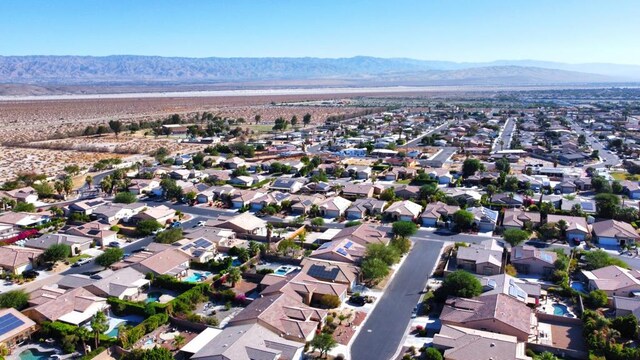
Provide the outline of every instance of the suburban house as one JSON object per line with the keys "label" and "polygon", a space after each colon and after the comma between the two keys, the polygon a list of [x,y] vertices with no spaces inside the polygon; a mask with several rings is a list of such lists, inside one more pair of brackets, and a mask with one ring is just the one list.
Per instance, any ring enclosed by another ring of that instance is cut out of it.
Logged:
{"label": "suburban house", "polygon": [[460,188],[456,187],[452,188],[448,187],[441,190],[444,191],[443,192],[454,199],[459,203],[463,203],[472,206],[481,200],[482,196],[478,191],[471,189]]}
{"label": "suburban house", "polygon": [[597,222],[592,225],[594,238],[600,245],[613,246],[622,246],[635,244],[640,238],[640,236],[636,230],[628,223],[615,220],[606,220]]}
{"label": "suburban house", "polygon": [[637,318],[640,317],[640,298],[636,297],[631,297],[613,296],[612,304],[615,311],[615,316],[618,317],[622,316],[633,315]]}
{"label": "suburban house", "polygon": [[522,274],[532,274],[546,276],[552,274],[555,270],[555,266],[554,264],[557,259],[557,254],[551,251],[546,251],[527,245],[523,245],[521,246],[516,246],[511,248],[511,262],[518,272]]}
{"label": "suburban house", "polygon": [[68,245],[71,249],[71,254],[76,255],[90,249],[93,239],[91,238],[66,234],[45,234],[37,238],[26,239],[24,245],[26,247],[39,249],[44,251],[53,245],[60,244]]}
{"label": "suburban house", "polygon": [[502,226],[507,229],[522,229],[526,227],[532,228],[532,227],[540,225],[541,218],[540,213],[534,212],[530,212],[518,209],[511,208],[507,208],[504,212]]}
{"label": "suburban house", "polygon": [[170,275],[176,277],[181,277],[186,275],[189,265],[190,256],[176,248],[170,248],[154,254],[139,262],[132,265],[130,265],[141,273],[146,274],[150,272],[156,275]]}
{"label": "suburban house", "polygon": [[346,215],[347,219],[363,219],[366,215],[372,216],[382,214],[383,210],[386,205],[386,201],[379,200],[372,198],[356,199],[346,211]]}
{"label": "suburban house", "polygon": [[[207,332],[216,330],[209,327],[191,342],[195,342],[202,335],[208,335],[199,341],[208,341],[205,345],[198,348],[190,358],[195,360],[224,359],[244,360],[265,359],[275,360],[276,359],[301,359],[304,348],[304,343],[287,340],[275,332],[257,322],[239,325],[229,326],[217,334],[210,334]],[[181,349],[183,351],[189,347],[191,343]]]}
{"label": "suburban house", "polygon": [[0,198],[4,197],[12,199],[18,202],[35,204],[38,200],[38,196],[37,191],[33,188],[29,186],[25,187],[12,190],[4,191],[0,191]]}
{"label": "suburban house", "polygon": [[394,188],[395,195],[400,198],[405,200],[418,198],[418,197],[420,193],[420,188],[419,186],[407,185],[402,185]]}
{"label": "suburban house", "polygon": [[314,258],[304,258],[300,264],[302,268],[301,272],[311,277],[321,281],[346,285],[349,289],[353,289],[356,285],[360,274],[360,270],[357,266],[343,262],[330,261]]}
{"label": "suburban house", "polygon": [[238,209],[249,205],[251,201],[265,194],[266,193],[262,192],[251,190],[238,190],[231,195],[231,201],[233,208]]}
{"label": "suburban house", "polygon": [[362,224],[357,226],[347,227],[339,231],[332,239],[333,241],[347,239],[366,247],[369,243],[378,243],[387,244],[390,240],[387,236],[386,232],[379,230],[375,227],[368,224]]}
{"label": "suburban house", "polygon": [[276,190],[291,193],[295,193],[301,190],[305,183],[298,179],[288,178],[277,178],[270,186],[270,190]]}
{"label": "suburban house", "polygon": [[621,186],[622,185],[625,192],[629,197],[630,199],[634,199],[635,200],[640,199],[640,184],[636,181],[632,181],[626,180],[621,182]]}
{"label": "suburban house", "polygon": [[100,273],[102,278],[98,280],[92,280],[85,288],[92,293],[101,297],[116,297],[125,300],[136,300],[143,290],[149,286],[150,281],[145,278],[145,274],[130,267],[115,271],[109,270]]}
{"label": "suburban house", "polygon": [[245,234],[263,236],[267,236],[267,222],[248,212],[245,212],[238,215],[232,216],[220,216],[215,219],[209,220],[205,223],[207,227],[214,227],[232,230],[237,234]]}
{"label": "suburban house", "polygon": [[67,234],[84,237],[90,238],[94,240],[98,245],[108,244],[109,242],[117,240],[117,232],[110,230],[111,225],[103,222],[97,221],[93,221],[81,225],[69,228],[66,231]]}
{"label": "suburban house", "polygon": [[[259,295],[266,296],[277,293],[283,293],[287,294],[306,305],[321,304],[321,299],[325,296],[335,296],[341,301],[345,301],[350,286],[346,284],[320,280],[304,272],[300,271],[290,275],[289,277],[281,277],[281,280],[266,287]],[[321,271],[323,267],[317,267],[315,271]],[[338,269],[336,266],[332,269]]]}
{"label": "suburban house", "polygon": [[569,199],[563,198],[561,204],[560,209],[564,211],[572,211],[575,207],[579,206],[579,207],[584,213],[591,214],[596,214],[596,204],[595,200],[588,199],[584,198],[576,198],[571,200]]}
{"label": "suburban house", "polygon": [[251,210],[256,211],[262,210],[265,207],[269,205],[280,205],[283,201],[288,199],[291,195],[288,193],[277,191],[273,191],[268,193],[267,193],[254,199],[250,202],[250,206]]}
{"label": "suburban house", "polygon": [[337,218],[343,215],[346,211],[351,205],[351,201],[348,200],[339,196],[335,196],[325,200],[318,205],[319,210],[323,217],[330,218]]}
{"label": "suburban house", "polygon": [[236,177],[235,177],[230,180],[229,183],[246,187],[248,187],[254,184],[255,180],[254,178],[250,176],[241,175]]}
{"label": "suburban house", "polygon": [[375,191],[374,189],[374,185],[370,184],[357,184],[347,183],[342,190],[342,196],[349,199],[365,198],[369,198],[373,197]]}
{"label": "suburban house", "polygon": [[547,214],[547,223],[553,223],[557,224],[560,220],[564,220],[567,224],[566,237],[567,239],[576,240],[584,240],[590,233],[591,228],[584,217],[568,216],[563,215]]}
{"label": "suburban house", "polygon": [[490,198],[491,203],[496,204],[503,205],[509,207],[520,207],[523,205],[524,201],[523,197],[518,194],[512,193],[498,193],[500,194],[495,194]]}
{"label": "suburban house", "polygon": [[7,212],[0,215],[0,224],[4,225],[8,225],[17,228],[22,228],[41,225],[46,223],[50,221],[49,215],[44,213],[37,213],[15,212]]}
{"label": "suburban house", "polygon": [[571,181],[562,181],[555,186],[555,191],[559,191],[563,194],[571,194],[576,192],[577,191],[577,187],[575,183]]}
{"label": "suburban house", "polygon": [[475,207],[467,208],[467,211],[471,212],[474,216],[474,226],[481,232],[489,232],[495,229],[498,217],[498,212],[485,207],[479,206]]}
{"label": "suburban house", "polygon": [[160,182],[155,179],[135,179],[131,181],[131,185],[128,187],[128,191],[134,194],[139,196],[144,194],[151,193],[153,189],[160,186]]}
{"label": "suburban house", "polygon": [[136,223],[145,220],[154,220],[163,225],[167,223],[170,220],[174,218],[176,214],[175,210],[164,205],[154,207],[150,207],[143,211],[133,216],[132,220]]}
{"label": "suburban house", "polygon": [[445,218],[447,222],[456,211],[460,210],[459,206],[452,205],[448,205],[439,201],[437,202],[427,204],[425,210],[421,216],[421,222],[423,226],[432,227],[437,227],[438,222]]}
{"label": "suburban house", "polygon": [[442,325],[440,332],[433,337],[433,347],[444,352],[444,360],[465,360],[477,358],[481,352],[483,358],[499,360],[532,360],[525,353],[525,342],[519,342],[517,337],[486,331],[471,329],[464,327],[452,325]]}
{"label": "suburban house", "polygon": [[109,203],[102,198],[93,198],[95,199],[90,199],[76,202],[72,203],[68,206],[68,211],[71,213],[79,213],[87,215],[91,215],[95,209],[98,207]]}
{"label": "suburban house", "polygon": [[230,185],[223,185],[221,186],[213,186],[206,189],[197,194],[196,198],[197,202],[201,203],[205,203],[219,199],[225,199],[230,197],[234,193],[238,190],[234,187]]}
{"label": "suburban house", "polygon": [[246,163],[244,159],[237,157],[232,157],[222,162],[225,168],[230,169],[236,169],[242,166]]}
{"label": "suburban house", "polygon": [[22,312],[36,322],[41,323],[45,321],[59,321],[78,326],[82,325],[90,321],[93,316],[98,312],[107,310],[109,306],[106,298],[96,296],[84,288],[78,288],[71,290],[65,290],[48,286],[44,286],[30,294],[29,307]]}
{"label": "suburban house", "polygon": [[299,296],[277,291],[260,297],[253,301],[229,322],[229,326],[246,325],[258,324],[268,329],[280,338],[295,341],[303,344],[313,338],[317,330],[323,325],[327,312],[323,310],[310,307],[302,303]]}
{"label": "suburban house", "polygon": [[503,273],[495,275],[483,277],[480,280],[483,287],[481,296],[493,295],[499,293],[501,293],[512,297],[524,303],[538,305],[541,295],[546,295],[546,291],[542,290],[541,285],[537,283],[523,282],[525,281]]}
{"label": "suburban house", "polygon": [[3,326],[2,330],[0,333],[0,345],[4,345],[9,350],[30,339],[31,335],[38,330],[36,323],[14,308],[5,308],[0,310],[0,322]]}
{"label": "suburban house", "polygon": [[325,201],[325,197],[321,195],[292,195],[288,200],[292,203],[291,209],[292,213],[301,215],[309,212],[314,205],[318,205]]}
{"label": "suburban house", "polygon": [[413,202],[409,200],[404,200],[391,204],[384,212],[385,216],[387,216],[395,221],[399,220],[402,221],[413,221],[419,217],[422,211],[422,206]]}
{"label": "suburban house", "polygon": [[537,323],[537,319],[533,311],[524,303],[502,293],[469,299],[452,297],[446,300],[440,319],[443,325],[450,325],[514,336],[521,342],[527,342],[530,335],[535,334]]}
{"label": "suburban house", "polygon": [[436,168],[432,169],[426,169],[425,171],[429,176],[430,178],[438,181],[438,184],[448,184],[452,182],[453,178],[449,170],[441,168]]}
{"label": "suburban house", "polygon": [[640,272],[634,269],[630,270],[613,265],[591,271],[585,270],[581,271],[582,276],[588,281],[588,291],[597,290],[601,290],[606,292],[609,297],[617,296],[624,297],[630,297],[636,293],[640,293]]}
{"label": "suburban house", "polygon": [[3,272],[9,273],[17,275],[36,266],[41,260],[42,250],[38,249],[20,247],[20,246],[9,245],[0,247],[0,266]]}
{"label": "suburban house", "polygon": [[94,209],[92,214],[96,219],[104,221],[109,223],[114,224],[122,220],[126,221],[144,209],[147,205],[136,203],[130,204],[108,204],[102,205]]}
{"label": "suburban house", "polygon": [[363,246],[344,237],[343,239],[330,241],[322,244],[319,248],[313,251],[309,256],[311,258],[355,264],[355,263],[359,263],[364,256],[366,248]]}
{"label": "suburban house", "polygon": [[453,270],[461,269],[481,275],[494,275],[502,272],[504,247],[494,240],[486,240],[478,244],[471,244],[466,247],[462,246],[458,248],[455,261],[456,269]]}
{"label": "suburban house", "polygon": [[364,166],[352,165],[348,167],[347,167],[346,171],[350,174],[350,176],[357,178],[355,179],[364,180],[368,179],[371,177],[372,171],[371,167],[367,166]]}

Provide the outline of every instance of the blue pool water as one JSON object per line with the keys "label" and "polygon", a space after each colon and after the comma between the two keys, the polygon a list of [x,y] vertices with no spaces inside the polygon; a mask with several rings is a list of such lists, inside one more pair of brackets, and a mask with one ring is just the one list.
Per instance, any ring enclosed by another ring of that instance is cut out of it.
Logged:
{"label": "blue pool water", "polygon": [[118,329],[120,325],[134,326],[139,324],[145,319],[141,316],[135,315],[130,315],[125,318],[115,317],[110,317],[109,322],[109,330],[105,334],[110,337],[118,337]]}
{"label": "blue pool water", "polygon": [[294,270],[295,270],[295,267],[291,266],[286,266],[285,265],[278,267],[274,272],[275,276],[276,275],[284,276],[290,273]]}
{"label": "blue pool water", "polygon": [[211,274],[211,272],[193,272],[193,273],[182,281],[187,282],[198,282],[206,280]]}
{"label": "blue pool water", "polygon": [[584,284],[580,282],[572,282],[570,286],[571,286],[571,288],[575,290],[586,294],[588,292]]}
{"label": "blue pool water", "polygon": [[232,264],[232,266],[237,267],[242,265],[242,262],[241,261],[237,259],[233,259]]}
{"label": "blue pool water", "polygon": [[50,359],[50,355],[52,355],[56,352],[52,351],[46,352],[42,352],[36,349],[29,349],[24,351],[19,354],[19,359],[24,360],[43,360]]}
{"label": "blue pool water", "polygon": [[147,298],[145,301],[146,303],[157,302],[158,302],[162,294],[161,292],[151,292],[147,294]]}
{"label": "blue pool water", "polygon": [[560,304],[553,304],[554,314],[554,315],[559,316],[563,316],[568,313],[569,313],[567,306]]}

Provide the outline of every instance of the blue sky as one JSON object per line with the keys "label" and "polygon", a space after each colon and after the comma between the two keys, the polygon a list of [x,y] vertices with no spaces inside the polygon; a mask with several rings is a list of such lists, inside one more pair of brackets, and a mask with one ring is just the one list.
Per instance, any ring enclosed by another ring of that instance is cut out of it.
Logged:
{"label": "blue sky", "polygon": [[223,1],[69,0],[1,0],[0,5],[0,55],[93,55],[98,56],[120,54],[202,57],[349,57],[359,55],[473,62],[478,61],[533,59],[575,63],[602,62],[640,64],[640,47],[637,42],[640,30],[640,3],[636,0],[597,1],[589,0],[500,0],[367,0],[227,0]]}

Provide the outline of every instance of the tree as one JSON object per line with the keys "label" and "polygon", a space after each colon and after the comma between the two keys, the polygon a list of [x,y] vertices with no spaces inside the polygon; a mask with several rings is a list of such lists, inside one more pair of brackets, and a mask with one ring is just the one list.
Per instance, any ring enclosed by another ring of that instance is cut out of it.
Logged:
{"label": "tree", "polygon": [[298,119],[296,115],[293,115],[290,121],[292,127],[295,127],[297,125],[298,121]]}
{"label": "tree", "polygon": [[638,335],[638,320],[634,314],[628,314],[630,315],[616,317],[612,320],[611,327],[619,331],[622,337],[630,339],[635,339]]}
{"label": "tree", "polygon": [[395,190],[393,187],[389,187],[381,192],[380,197],[379,195],[380,200],[387,201],[393,201],[395,198]]}
{"label": "tree", "polygon": [[62,196],[64,192],[64,184],[60,181],[55,181],[54,184],[54,188],[56,192],[57,192],[59,196]]}
{"label": "tree", "polygon": [[423,355],[423,359],[428,360],[442,360],[443,358],[442,354],[436,349],[432,347],[428,347],[424,352]]}
{"label": "tree", "polygon": [[173,340],[173,344],[175,348],[180,348],[183,344],[184,346],[185,340],[186,340],[184,336],[180,335],[176,335]]}
{"label": "tree", "polygon": [[457,210],[453,215],[453,219],[456,225],[460,230],[464,231],[469,229],[473,226],[475,219],[474,214],[468,211],[464,210]]}
{"label": "tree", "polygon": [[462,174],[464,178],[474,175],[477,171],[481,171],[484,170],[484,165],[477,159],[473,159],[469,158],[464,161],[462,169]]}
{"label": "tree", "polygon": [[258,115],[255,115],[254,120],[256,125],[259,124],[259,123],[261,119],[261,115],[260,114],[256,114]]}
{"label": "tree", "polygon": [[588,295],[587,299],[589,304],[595,308],[599,308],[604,307],[608,304],[608,298],[607,293],[602,290],[592,290]]}
{"label": "tree", "polygon": [[167,349],[162,347],[157,347],[150,349],[136,349],[125,355],[120,359],[125,360],[173,360],[174,358],[173,354]]}
{"label": "tree", "polygon": [[337,346],[337,342],[336,341],[331,334],[324,333],[320,333],[315,336],[310,343],[311,347],[315,350],[319,350],[321,357],[326,357],[327,353]]}
{"label": "tree", "polygon": [[611,188],[613,193],[616,194],[620,194],[622,193],[624,189],[620,182],[616,181],[613,181],[611,184]]}
{"label": "tree", "polygon": [[80,171],[80,167],[76,164],[72,164],[64,167],[63,170],[68,174],[72,176],[73,176],[77,175]]}
{"label": "tree", "polygon": [[565,236],[566,238],[566,232],[568,228],[568,224],[567,223],[563,218],[556,223],[556,225],[559,231],[560,236],[564,238]]}
{"label": "tree", "polygon": [[240,271],[237,267],[231,267],[227,273],[227,281],[229,281],[230,282],[232,287],[235,287],[236,283],[240,281],[242,279],[242,275]]}
{"label": "tree", "polygon": [[620,200],[616,195],[605,193],[599,193],[594,198],[596,202],[599,217],[609,219],[613,219],[618,211]]}
{"label": "tree", "polygon": [[611,193],[612,189],[611,185],[608,180],[606,180],[603,176],[597,175],[593,176],[592,175],[591,181],[592,187],[596,193]]}
{"label": "tree", "polygon": [[387,246],[381,243],[372,243],[367,246],[365,254],[365,259],[375,258],[381,260],[388,266],[394,265],[399,262],[400,258],[400,253],[395,247],[391,246]]}
{"label": "tree", "polygon": [[616,265],[628,269],[630,266],[620,259],[612,257],[609,254],[602,250],[598,249],[599,250],[592,250],[585,253],[584,257],[586,264],[585,268],[588,270],[593,270],[601,268],[612,265]]}
{"label": "tree", "polygon": [[112,192],[114,184],[111,176],[106,176],[101,180],[100,185],[100,187],[102,191],[109,194]]}
{"label": "tree", "polygon": [[387,264],[382,260],[378,258],[365,258],[362,262],[361,268],[363,277],[365,280],[371,283],[375,283],[381,280],[386,277],[389,273],[389,268]]}
{"label": "tree", "polygon": [[66,195],[68,195],[72,192],[73,188],[73,181],[71,177],[67,175],[67,176],[64,177],[63,182],[64,192],[65,190]]}
{"label": "tree", "polygon": [[128,192],[121,192],[117,194],[114,198],[113,203],[118,203],[131,204],[137,201],[137,197],[133,193],[126,191]]}
{"label": "tree", "polygon": [[29,298],[29,295],[23,290],[13,290],[0,294],[0,308],[14,308],[18,310],[21,310],[27,307]]}
{"label": "tree", "polygon": [[504,183],[504,189],[508,191],[514,191],[518,190],[518,180],[516,177],[512,176],[507,176]]}
{"label": "tree", "polygon": [[324,219],[320,217],[315,217],[317,218],[312,219],[310,223],[314,226],[323,226],[325,224]]}
{"label": "tree", "polygon": [[498,171],[507,173],[507,175],[510,171],[510,165],[509,161],[505,158],[500,158],[502,159],[498,159],[495,163],[495,166]]}
{"label": "tree", "polygon": [[90,189],[93,183],[93,177],[91,175],[87,175],[85,179],[85,183],[89,189]]}
{"label": "tree", "polygon": [[557,228],[555,223],[551,222],[552,223],[546,223],[541,226],[538,230],[538,233],[540,237],[544,240],[549,240],[558,238],[559,234],[558,228]]}
{"label": "tree", "polygon": [[183,238],[183,232],[181,228],[172,228],[161,232],[156,235],[155,242],[167,244],[171,244]]}
{"label": "tree", "polygon": [[391,240],[390,245],[392,247],[396,249],[397,249],[400,254],[404,254],[408,253],[411,248],[411,242],[408,237],[396,237]]}
{"label": "tree", "polygon": [[108,248],[100,255],[94,260],[97,264],[106,268],[122,259],[124,255],[124,251],[119,248]]}
{"label": "tree", "polygon": [[444,280],[441,287],[437,290],[439,298],[443,300],[450,296],[470,298],[480,295],[482,291],[482,286],[479,280],[475,276],[468,272],[463,270],[458,270],[447,275]]}
{"label": "tree", "polygon": [[108,124],[111,130],[115,133],[116,137],[118,137],[118,134],[122,131],[123,125],[121,121],[115,120],[110,120]]}
{"label": "tree", "polygon": [[31,203],[21,202],[19,202],[13,206],[12,209],[13,212],[35,212],[36,210],[35,205]]}
{"label": "tree", "polygon": [[43,256],[44,260],[50,262],[54,262],[63,260],[71,255],[71,248],[69,245],[60,243],[62,244],[56,244],[52,245],[44,251]]}
{"label": "tree", "polygon": [[136,233],[140,236],[148,236],[152,234],[154,232],[163,228],[163,225],[152,219],[145,219],[147,220],[143,220],[139,221],[136,227]]}
{"label": "tree", "polygon": [[90,339],[91,337],[91,332],[86,327],[82,326],[77,326],[74,332],[74,333],[77,337],[82,343],[82,348],[84,353],[86,354],[86,341]]}
{"label": "tree", "polygon": [[542,353],[541,352],[540,356],[534,357],[535,360],[560,360],[560,359],[550,352],[546,351]]}
{"label": "tree", "polygon": [[312,115],[310,113],[306,113],[303,118],[303,123],[305,127],[311,123]]}
{"label": "tree", "polygon": [[523,230],[517,229],[508,229],[503,232],[503,236],[504,240],[513,246],[517,246],[519,245],[528,239],[530,235],[529,232]]}
{"label": "tree", "polygon": [[395,221],[392,226],[392,231],[395,237],[400,238],[408,238],[416,234],[417,230],[417,227],[415,223],[408,221]]}
{"label": "tree", "polygon": [[91,320],[90,324],[92,331],[94,335],[95,343],[95,348],[98,348],[99,344],[99,336],[107,331],[109,326],[109,322],[106,316],[102,311],[98,311]]}

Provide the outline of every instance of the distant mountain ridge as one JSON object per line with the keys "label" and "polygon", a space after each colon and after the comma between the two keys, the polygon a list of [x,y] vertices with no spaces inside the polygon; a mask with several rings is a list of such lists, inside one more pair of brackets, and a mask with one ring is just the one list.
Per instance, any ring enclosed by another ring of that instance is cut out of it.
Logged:
{"label": "distant mountain ridge", "polygon": [[347,85],[510,85],[628,82],[640,80],[640,66],[607,64],[567,64],[529,60],[515,61],[498,61],[486,63],[459,63],[443,61],[429,61],[401,58],[381,58],[361,56],[348,58],[191,58],[122,55],[101,57],[81,56],[0,56],[0,83],[12,84],[59,85],[142,84],[166,83],[170,84],[219,83],[232,84],[310,80]]}

